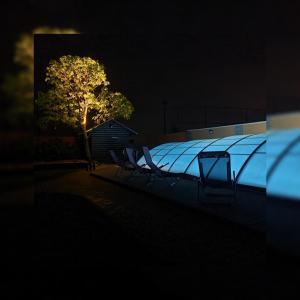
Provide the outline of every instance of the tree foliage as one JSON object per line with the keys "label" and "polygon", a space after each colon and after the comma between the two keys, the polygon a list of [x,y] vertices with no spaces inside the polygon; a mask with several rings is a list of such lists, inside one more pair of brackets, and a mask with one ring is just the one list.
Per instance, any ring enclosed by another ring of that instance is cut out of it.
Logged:
{"label": "tree foliage", "polygon": [[92,119],[96,121],[98,124],[106,121],[112,118],[123,118],[129,120],[134,110],[132,103],[122,94],[119,92],[111,92],[107,87],[103,87],[100,92],[97,96],[97,100],[94,105],[93,109],[91,111],[91,115]]}
{"label": "tree foliage", "polygon": [[50,61],[46,74],[46,81],[51,87],[47,93],[40,93],[37,100],[38,111],[40,126],[45,127],[48,123],[57,122],[61,122],[77,128],[80,128],[86,124],[88,115],[99,124],[111,118],[123,117],[121,118],[129,119],[133,111],[133,107],[131,103],[125,96],[118,92],[111,92],[108,88],[109,83],[105,74],[104,66],[92,58],[67,55],[55,60]]}
{"label": "tree foliage", "polygon": [[91,156],[87,134],[87,120],[88,116],[99,123],[113,117],[121,117],[129,119],[133,111],[133,107],[131,103],[125,96],[118,92],[111,92],[108,88],[109,83],[105,74],[104,66],[97,61],[89,57],[83,57],[67,55],[61,57],[57,60],[51,60],[47,68],[45,81],[52,87],[45,93],[40,93],[36,102],[38,114],[38,123],[41,127],[45,127],[51,123],[64,123],[81,130],[83,134],[85,150],[87,159],[91,162]]}

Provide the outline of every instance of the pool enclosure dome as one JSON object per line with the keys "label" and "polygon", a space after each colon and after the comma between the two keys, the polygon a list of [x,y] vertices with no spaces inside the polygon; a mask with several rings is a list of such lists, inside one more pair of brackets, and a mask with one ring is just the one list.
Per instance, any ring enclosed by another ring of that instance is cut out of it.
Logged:
{"label": "pool enclosure dome", "polygon": [[[235,176],[236,184],[266,189],[266,134],[249,134],[247,135],[237,135],[216,139],[191,140],[184,142],[165,143],[152,148],[150,152],[153,162],[158,166],[164,165],[161,170],[172,173],[181,173],[198,177],[200,176],[199,172],[198,153],[209,152],[225,151],[230,154],[231,174],[233,180]],[[217,165],[213,160],[205,166],[207,168],[206,173],[218,176]],[[139,166],[146,165],[143,167],[148,168],[143,155],[138,162]],[[223,180],[221,174],[219,180]]]}

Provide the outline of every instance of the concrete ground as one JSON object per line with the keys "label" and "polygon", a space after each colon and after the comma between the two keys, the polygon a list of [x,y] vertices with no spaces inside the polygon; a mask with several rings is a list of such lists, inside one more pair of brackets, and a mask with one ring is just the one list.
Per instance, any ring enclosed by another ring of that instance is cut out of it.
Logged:
{"label": "concrete ground", "polygon": [[[8,187],[2,195],[0,215],[1,251],[0,262],[2,279],[0,283],[0,290],[3,295],[9,293],[4,299],[16,299],[15,294],[22,299],[29,293],[33,293],[40,299],[86,299],[105,298],[153,299],[162,296],[183,299],[266,299],[265,292],[271,275],[266,269],[267,262],[265,236],[260,233],[180,204],[125,188],[93,177],[85,170],[45,170],[35,172],[34,186],[20,180],[19,190],[9,191]],[[283,286],[283,280],[288,277],[278,269],[279,255],[271,258],[277,262],[272,270],[274,281],[273,290]],[[32,197],[25,199],[28,194],[19,192],[23,189],[32,192]],[[10,193],[10,199],[20,199],[12,204],[7,198]],[[30,209],[33,199],[35,203],[34,210]],[[292,282],[288,281],[290,285],[288,291],[292,290]],[[6,187],[11,182],[7,178]]]}
{"label": "concrete ground", "polygon": [[[158,295],[180,296],[184,298],[202,294],[208,288],[212,296],[216,292],[215,287],[229,295],[228,299],[247,290],[252,293],[260,289],[264,278],[265,246],[263,235],[217,218],[166,200],[118,186],[91,176],[85,171],[71,172],[63,176],[47,180],[48,174],[42,171],[36,173],[37,182],[35,192],[41,219],[40,233],[42,237],[41,254],[38,259],[43,279],[41,285],[46,293],[50,289],[47,274],[50,269],[53,274],[63,272],[67,278],[70,272],[75,272],[82,282],[77,284],[84,284],[94,291],[108,288],[114,294],[118,285],[126,293],[131,293],[142,298],[152,298]],[[57,271],[52,268],[58,264],[56,259],[60,262]],[[78,274],[83,268],[85,275]],[[261,299],[261,295],[255,297]]]}
{"label": "concrete ground", "polygon": [[165,177],[151,176],[151,173],[143,173],[128,171],[121,169],[117,166],[112,164],[104,164],[99,166],[90,175],[115,183],[154,195],[182,205],[213,214],[220,217],[243,225],[253,229],[265,232],[265,224],[266,196],[264,192],[256,192],[238,189],[235,194],[232,189],[216,188],[206,187],[204,191],[199,184],[197,180],[185,179],[179,177]]}

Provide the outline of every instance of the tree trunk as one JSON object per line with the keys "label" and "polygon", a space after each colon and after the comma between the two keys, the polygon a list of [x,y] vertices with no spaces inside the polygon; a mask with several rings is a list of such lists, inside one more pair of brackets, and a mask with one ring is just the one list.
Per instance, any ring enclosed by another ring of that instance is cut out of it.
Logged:
{"label": "tree trunk", "polygon": [[86,124],[82,124],[82,128],[83,138],[84,145],[86,157],[89,163],[90,165],[92,161],[92,160],[90,148],[86,129]]}

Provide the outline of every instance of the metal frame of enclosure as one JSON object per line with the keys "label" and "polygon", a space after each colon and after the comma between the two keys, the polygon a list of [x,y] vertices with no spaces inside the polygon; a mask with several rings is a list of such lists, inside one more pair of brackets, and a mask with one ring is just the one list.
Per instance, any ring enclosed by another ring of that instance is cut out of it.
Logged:
{"label": "metal frame of enclosure", "polygon": [[[199,153],[209,152],[224,151],[230,154],[231,176],[237,185],[244,186],[264,190],[266,189],[266,134],[250,134],[248,135],[238,135],[215,139],[193,140],[185,142],[178,142],[162,144],[157,146],[150,150],[153,162],[158,165],[165,165],[162,170],[168,172],[185,174],[200,177],[198,159]],[[213,159],[205,166],[207,174],[214,174],[214,179],[222,181],[224,177],[222,173],[217,171],[218,166]],[[138,162],[139,165],[143,165],[146,163],[143,155]]]}

